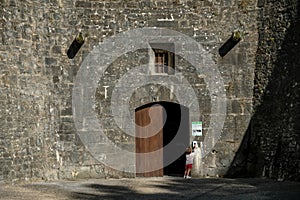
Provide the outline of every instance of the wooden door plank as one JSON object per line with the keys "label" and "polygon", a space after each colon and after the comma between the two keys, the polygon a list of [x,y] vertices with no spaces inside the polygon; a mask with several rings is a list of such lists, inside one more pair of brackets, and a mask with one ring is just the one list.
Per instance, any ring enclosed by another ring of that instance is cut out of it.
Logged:
{"label": "wooden door plank", "polygon": [[[137,111],[135,115],[136,119],[136,123],[138,126],[136,126],[136,153],[145,153],[154,152],[162,148],[163,148],[163,131],[159,130],[155,135],[153,135],[157,129],[157,127],[162,127],[163,120],[162,111],[162,106],[153,106],[150,111],[156,116],[152,119],[150,119],[149,114],[150,107]],[[149,157],[150,156],[144,156],[146,157],[141,156],[137,157],[136,162],[136,168],[138,172],[145,170],[148,172],[141,173],[137,173],[137,176],[151,177],[154,176],[163,176],[163,153],[158,153],[153,156]],[[151,165],[155,165],[161,166],[160,169],[153,171],[146,170],[151,169]],[[147,126],[147,128],[143,128],[137,127],[139,126],[143,127]],[[150,125],[150,120],[152,121]]]}

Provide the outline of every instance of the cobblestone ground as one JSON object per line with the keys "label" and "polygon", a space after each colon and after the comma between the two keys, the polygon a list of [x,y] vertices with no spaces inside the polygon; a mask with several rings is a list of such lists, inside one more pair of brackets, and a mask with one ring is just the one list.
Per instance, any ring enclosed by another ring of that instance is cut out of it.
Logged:
{"label": "cobblestone ground", "polygon": [[73,181],[39,182],[20,185],[15,185],[0,183],[0,199],[27,200],[54,200],[85,199],[89,200],[108,199],[159,199],[188,199],[192,200],[201,199],[245,199],[249,200],[254,199],[262,199],[266,200],[270,199],[300,199],[300,183],[284,181],[280,182],[274,180],[260,179],[188,179],[169,177],[161,178],[147,178],[125,179],[105,179]]}

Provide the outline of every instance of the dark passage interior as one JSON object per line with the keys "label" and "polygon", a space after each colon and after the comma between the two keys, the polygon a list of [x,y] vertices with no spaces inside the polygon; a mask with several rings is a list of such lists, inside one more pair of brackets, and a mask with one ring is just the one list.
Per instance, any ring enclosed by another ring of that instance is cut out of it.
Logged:
{"label": "dark passage interior", "polygon": [[[161,104],[165,109],[167,114],[166,122],[163,129],[163,145],[165,146],[171,142],[177,133],[182,132],[185,136],[183,140],[172,142],[172,150],[182,152],[182,149],[185,149],[189,144],[189,113],[187,108],[178,104],[166,102],[162,102]],[[166,166],[164,162],[164,175],[175,176],[181,176],[184,174],[185,160],[185,154],[181,152],[181,157],[172,163]],[[169,152],[164,151],[164,161],[165,163]]]}

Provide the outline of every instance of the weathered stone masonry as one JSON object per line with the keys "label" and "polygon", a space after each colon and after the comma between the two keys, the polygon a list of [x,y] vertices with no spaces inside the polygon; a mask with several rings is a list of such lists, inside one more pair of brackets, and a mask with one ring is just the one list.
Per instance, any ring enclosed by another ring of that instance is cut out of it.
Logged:
{"label": "weathered stone masonry", "polygon": [[[1,0],[0,27],[1,32],[0,51],[0,91],[1,110],[0,151],[0,179],[13,181],[17,180],[83,178],[90,177],[99,178],[109,176],[116,177],[133,175],[116,171],[103,165],[92,156],[82,143],[77,134],[73,119],[72,104],[72,94],[75,78],[82,63],[91,50],[105,39],[122,32],[136,28],[149,27],[161,27],[177,31],[195,39],[211,54],[222,76],[226,90],[227,104],[227,115],[221,138],[215,148],[216,152],[203,159],[199,176],[224,176],[229,168],[246,130],[252,111],[252,93],[254,85],[254,69],[261,71],[257,63],[263,63],[262,53],[257,51],[258,31],[265,19],[257,15],[264,5],[268,9],[269,3],[262,1],[228,0],[202,0],[198,1],[180,0],[164,1],[156,0],[127,1],[123,0],[103,1],[85,0],[80,1],[66,0],[27,1]],[[139,51],[127,54],[115,61],[108,69],[105,77],[99,80],[95,106],[99,119],[109,116],[108,106],[103,85],[109,85],[108,96],[112,93],[114,81],[126,71],[126,64],[148,62],[148,57]],[[209,108],[211,99],[205,83],[201,77],[194,77],[193,68],[178,57],[178,66],[182,66],[181,71],[196,89],[203,114],[198,118],[204,122],[204,135],[207,131],[209,120],[212,114]],[[153,98],[177,102],[171,99],[170,91],[158,85],[149,85],[136,91],[132,99],[132,109],[143,104],[151,102]],[[237,46],[222,59],[218,55],[218,49],[230,36],[235,29],[247,33]],[[109,138],[119,146],[130,149],[133,139],[125,135],[112,123],[106,131]],[[66,51],[76,35],[81,30],[86,37],[84,46],[72,61],[66,57]],[[204,138],[196,138],[199,142]],[[282,4],[283,8],[288,5]]]}
{"label": "weathered stone masonry", "polygon": [[283,180],[287,179],[294,180],[299,180],[299,169],[300,163],[299,150],[299,88],[299,44],[300,40],[299,27],[299,1],[259,1],[258,3],[260,12],[258,18],[259,44],[256,59],[256,64],[254,94],[254,114],[243,143],[242,147],[237,155],[232,169],[232,173],[239,176],[261,176]]}

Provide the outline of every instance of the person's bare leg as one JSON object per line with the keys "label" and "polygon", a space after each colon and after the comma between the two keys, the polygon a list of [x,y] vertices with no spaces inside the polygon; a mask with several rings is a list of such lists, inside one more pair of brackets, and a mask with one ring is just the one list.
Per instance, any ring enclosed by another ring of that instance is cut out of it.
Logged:
{"label": "person's bare leg", "polygon": [[187,171],[188,169],[186,167],[184,174],[184,178],[188,177],[187,176]]}
{"label": "person's bare leg", "polygon": [[188,177],[190,174],[191,169],[189,168],[187,169],[187,173],[186,177]]}

